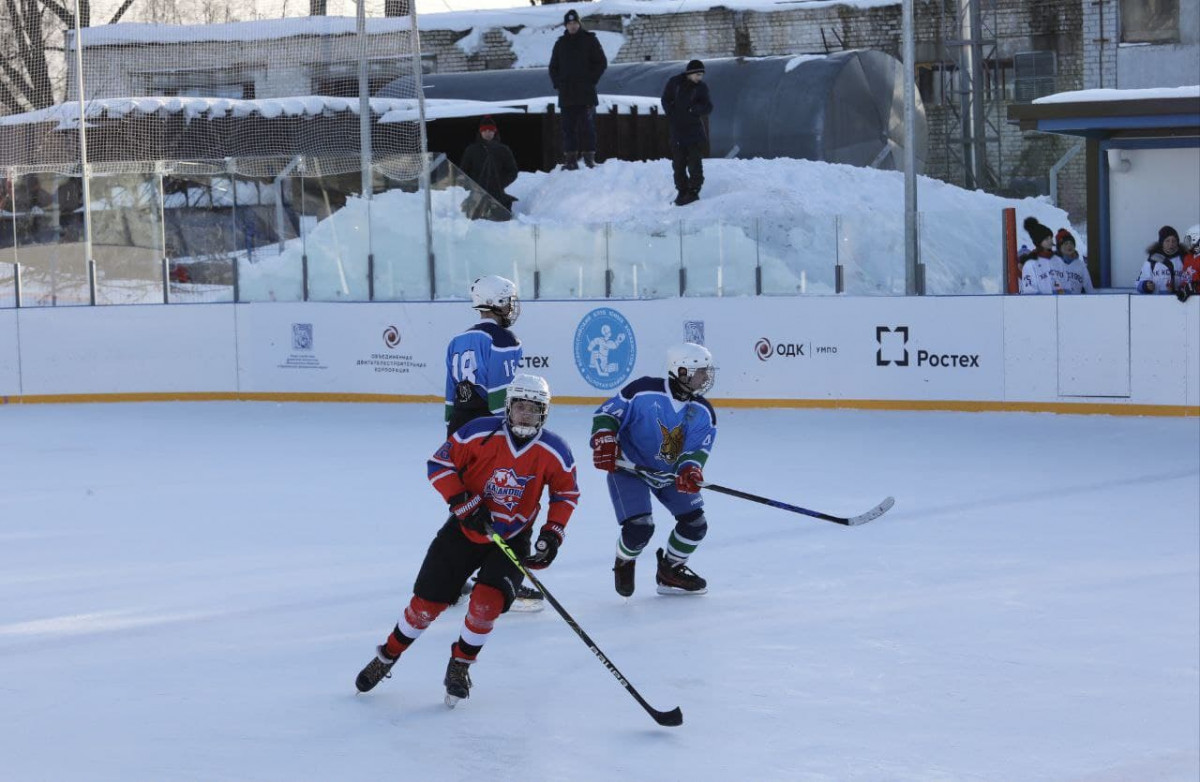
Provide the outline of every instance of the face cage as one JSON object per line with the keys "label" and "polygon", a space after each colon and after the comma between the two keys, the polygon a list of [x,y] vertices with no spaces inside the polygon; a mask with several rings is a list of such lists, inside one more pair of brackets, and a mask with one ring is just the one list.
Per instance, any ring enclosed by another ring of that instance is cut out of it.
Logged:
{"label": "face cage", "polygon": [[[536,435],[543,427],[548,414],[548,406],[538,401],[520,398],[506,400],[505,419],[508,426],[515,435],[522,438],[530,438]],[[518,401],[525,401],[536,405],[538,411],[536,423],[532,425],[522,424],[517,424],[514,419],[513,403]]]}
{"label": "face cage", "polygon": [[521,309],[520,301],[518,297],[514,296],[502,301],[502,304],[491,308],[491,311],[498,315],[502,321],[502,325],[507,328],[515,323],[519,317]]}
{"label": "face cage", "polygon": [[[715,383],[716,370],[715,366],[707,366],[691,369],[684,367],[680,367],[679,372],[686,372],[686,378],[682,379],[677,375],[675,380],[684,388],[694,395],[705,395],[711,390]],[[693,387],[696,376],[699,370],[704,370],[705,374],[704,379],[699,388]]]}

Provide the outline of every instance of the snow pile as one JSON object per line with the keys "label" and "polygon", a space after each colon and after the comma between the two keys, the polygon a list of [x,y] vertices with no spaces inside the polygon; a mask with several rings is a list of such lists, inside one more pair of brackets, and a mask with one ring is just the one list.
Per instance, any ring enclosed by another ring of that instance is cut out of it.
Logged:
{"label": "snow pile", "polygon": [[[433,191],[435,249],[439,265],[438,294],[465,290],[474,274],[502,269],[523,277],[539,269],[543,298],[603,297],[605,269],[617,270],[621,279],[637,278],[636,286],[613,291],[613,296],[676,296],[681,265],[687,268],[691,292],[740,296],[755,293],[755,267],[761,265],[764,294],[834,293],[834,267],[841,261],[849,294],[903,294],[904,286],[903,174],[795,159],[705,161],[706,181],[700,202],[681,208],[670,203],[675,194],[669,161],[633,162],[610,160],[591,170],[522,173],[508,191],[518,198],[513,222],[467,221],[459,208],[467,193],[459,187]],[[314,228],[305,241],[290,242],[281,256],[262,259],[242,271],[244,294],[267,300],[295,287],[302,256],[306,253],[314,298],[366,299],[366,258],[375,254],[378,298],[424,298],[428,291],[424,262],[413,263],[413,249],[425,246],[421,194],[395,191],[376,196],[369,205],[358,198]],[[1070,226],[1065,212],[1042,201],[1008,199],[922,177],[918,187],[921,247],[928,293],[998,293],[1001,289],[1001,209],[1015,206],[1019,223],[1030,214],[1053,229]]]}

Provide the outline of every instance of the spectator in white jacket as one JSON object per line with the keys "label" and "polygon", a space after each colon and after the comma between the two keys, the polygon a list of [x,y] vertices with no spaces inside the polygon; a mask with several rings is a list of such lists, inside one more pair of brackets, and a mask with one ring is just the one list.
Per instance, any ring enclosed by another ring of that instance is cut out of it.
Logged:
{"label": "spectator in white jacket", "polygon": [[1054,240],[1052,231],[1031,216],[1024,221],[1023,225],[1033,242],[1033,249],[1017,258],[1021,265],[1021,275],[1020,294],[1051,294],[1062,293],[1065,274],[1061,260],[1053,251]]}
{"label": "spectator in white jacket", "polygon": [[1087,264],[1087,260],[1076,251],[1076,243],[1075,238],[1071,232],[1065,228],[1060,228],[1055,237],[1055,244],[1064,274],[1063,287],[1063,292],[1070,294],[1085,294],[1094,292],[1090,273]]}
{"label": "spectator in white jacket", "polygon": [[1166,225],[1159,229],[1159,241],[1148,248],[1148,257],[1142,267],[1136,282],[1137,292],[1147,294],[1174,294],[1177,282],[1177,276],[1182,270],[1182,258],[1180,254],[1180,242],[1178,232],[1172,226]]}

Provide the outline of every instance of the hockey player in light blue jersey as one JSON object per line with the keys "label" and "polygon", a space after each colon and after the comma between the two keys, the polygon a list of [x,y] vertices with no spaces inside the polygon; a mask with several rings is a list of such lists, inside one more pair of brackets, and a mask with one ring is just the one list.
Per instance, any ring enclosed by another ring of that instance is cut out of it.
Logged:
{"label": "hockey player in light blue jersey", "polygon": [[520,316],[520,303],[515,284],[506,278],[492,275],[479,278],[471,286],[472,307],[480,312],[481,322],[454,337],[449,343],[446,354],[445,415],[449,436],[468,421],[481,416],[503,414],[507,389],[520,365],[523,354],[521,343],[509,329]]}
{"label": "hockey player in light blue jersey", "polygon": [[[667,351],[667,377],[644,377],[631,382],[597,409],[593,418],[591,442],[594,466],[609,473],[607,481],[618,523],[621,527],[614,570],[615,590],[625,598],[633,594],[635,559],[650,542],[654,529],[650,497],[654,496],[676,519],[665,549],[658,549],[656,580],[659,594],[704,594],[707,582],[688,568],[686,562],[706,535],[707,525],[699,492],[704,468],[717,434],[714,408],[704,397],[716,379],[711,353],[701,345],[685,343]],[[655,471],[676,474],[673,482],[617,468],[618,458]]]}

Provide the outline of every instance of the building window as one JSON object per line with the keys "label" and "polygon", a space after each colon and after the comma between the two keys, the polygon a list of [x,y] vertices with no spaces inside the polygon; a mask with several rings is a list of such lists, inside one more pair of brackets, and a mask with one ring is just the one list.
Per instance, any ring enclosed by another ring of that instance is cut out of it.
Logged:
{"label": "building window", "polygon": [[1179,0],[1120,0],[1121,43],[1175,43],[1179,41]]}
{"label": "building window", "polygon": [[1057,78],[1056,56],[1053,50],[1015,53],[1012,60],[1013,70],[1013,101],[1018,102],[1031,102],[1036,99],[1055,92]]}

